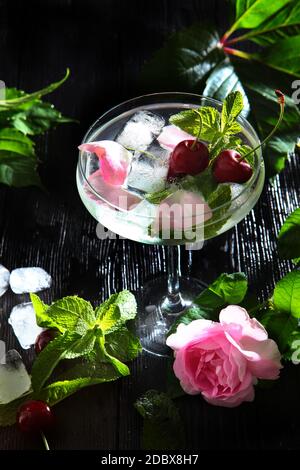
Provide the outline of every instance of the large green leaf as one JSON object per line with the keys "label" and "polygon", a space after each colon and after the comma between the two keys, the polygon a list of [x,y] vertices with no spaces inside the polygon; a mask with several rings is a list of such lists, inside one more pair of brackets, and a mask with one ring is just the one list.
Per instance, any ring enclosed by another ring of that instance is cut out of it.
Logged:
{"label": "large green leaf", "polygon": [[291,337],[297,332],[298,324],[298,320],[286,312],[280,312],[275,310],[271,308],[267,308],[262,314],[258,316],[259,321],[264,325],[268,332],[269,337],[275,340],[280,350],[281,354],[287,354],[290,348]]}
{"label": "large green leaf", "polygon": [[278,238],[278,246],[279,254],[284,258],[291,259],[300,258],[300,208],[298,208],[288,216],[283,225],[279,233]]}
{"label": "large green leaf", "polygon": [[288,74],[295,76],[300,76],[300,63],[299,59],[300,41],[300,34],[285,38],[266,48],[255,56],[265,64],[273,68]]}
{"label": "large green leaf", "polygon": [[41,134],[53,127],[59,124],[73,122],[75,120],[64,117],[51,103],[35,100],[29,108],[15,112],[11,118],[11,124],[20,131],[25,134],[34,135]]}
{"label": "large green leaf", "polygon": [[234,68],[232,64],[227,59],[222,62],[215,68],[213,73],[207,78],[205,87],[203,91],[203,95],[208,96],[220,101],[224,100],[227,94],[235,91],[239,91],[243,94],[244,108],[242,112],[244,116],[248,115],[250,108],[249,102],[246,94],[240,79],[236,73]]}
{"label": "large green leaf", "polygon": [[37,172],[37,160],[33,157],[23,156],[13,152],[0,151],[0,182],[9,186],[22,187],[29,186],[33,185],[41,187],[41,182],[39,176]]}
{"label": "large green leaf", "polygon": [[169,334],[174,333],[180,323],[188,324],[192,321],[198,319],[208,319],[218,321],[218,318],[220,310],[230,304],[240,304],[244,299],[246,295],[248,287],[247,279],[244,273],[237,272],[233,274],[223,273],[201,293],[193,302],[194,306],[186,311],[176,319],[169,332]]}
{"label": "large green leaf", "polygon": [[218,47],[219,43],[219,36],[215,29],[206,26],[201,23],[196,23],[186,30],[176,33],[170,38],[163,49],[159,50],[149,62],[144,67],[142,75],[143,81],[153,89],[170,89],[170,85],[172,89],[200,92],[200,87],[202,82],[216,66],[225,57],[223,51]]}
{"label": "large green leaf", "polygon": [[231,27],[228,33],[231,33],[236,30],[242,28],[248,29],[251,28],[257,28],[266,20],[272,15],[280,10],[280,9],[293,0],[236,0],[236,18],[235,22]]}
{"label": "large green leaf", "polygon": [[247,39],[252,41],[262,46],[266,46],[275,43],[282,38],[296,35],[300,33],[300,2],[296,0],[290,2],[277,13],[264,21],[260,26],[238,37],[238,42]]}
{"label": "large green leaf", "polygon": [[282,312],[290,314],[296,318],[300,318],[300,270],[294,270],[288,274],[278,282],[275,288],[274,293],[274,305],[276,309]]}
{"label": "large green leaf", "polygon": [[2,128],[0,131],[0,152],[4,151],[11,152],[28,157],[34,157],[34,145],[32,141],[21,132],[15,129],[11,128]]}

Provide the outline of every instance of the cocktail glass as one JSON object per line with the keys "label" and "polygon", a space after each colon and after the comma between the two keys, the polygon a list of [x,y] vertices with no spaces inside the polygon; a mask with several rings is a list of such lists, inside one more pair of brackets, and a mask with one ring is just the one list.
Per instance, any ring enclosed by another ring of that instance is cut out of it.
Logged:
{"label": "cocktail glass", "polygon": [[[230,202],[222,203],[212,209],[209,220],[205,220],[205,213],[201,223],[197,222],[197,239],[178,238],[170,236],[164,237],[159,230],[150,230],[157,216],[157,206],[143,199],[136,206],[136,196],[141,196],[140,190],[135,190],[129,202],[119,202],[124,196],[123,190],[112,188],[108,191],[94,176],[99,165],[97,157],[91,152],[80,152],[77,169],[77,180],[78,190],[83,203],[94,218],[103,226],[122,237],[142,243],[166,245],[167,274],[151,281],[143,286],[139,295],[139,307],[137,325],[137,331],[144,349],[153,354],[160,356],[168,355],[168,349],[165,343],[167,333],[175,320],[184,310],[192,305],[194,299],[206,286],[205,281],[182,276],[180,262],[180,246],[188,243],[187,247],[195,248],[204,241],[219,235],[233,227],[249,213],[259,198],[263,188],[265,174],[262,156],[260,149],[253,154],[253,164],[254,170],[251,179],[242,185],[230,184],[231,196]],[[170,116],[183,110],[203,106],[212,106],[221,111],[222,103],[212,99],[198,95],[185,93],[159,93],[143,96],[124,102],[105,113],[91,126],[83,139],[83,143],[107,140],[115,140],[128,121],[139,111],[154,113],[164,118],[167,125]],[[245,118],[241,116],[237,119],[242,128],[241,139],[253,148],[259,146],[259,139],[253,128]],[[145,172],[141,172],[140,179],[152,178],[154,187],[156,175],[160,174],[155,168],[147,173],[147,166]],[[138,147],[138,143],[133,142],[131,150]],[[191,214],[189,213],[182,218],[191,219]],[[134,209],[128,210],[132,202]]]}

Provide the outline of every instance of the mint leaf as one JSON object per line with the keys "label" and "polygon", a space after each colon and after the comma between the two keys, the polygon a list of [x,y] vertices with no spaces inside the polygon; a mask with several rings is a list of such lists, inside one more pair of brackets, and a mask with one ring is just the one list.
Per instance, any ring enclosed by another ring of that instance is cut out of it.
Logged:
{"label": "mint leaf", "polygon": [[206,240],[215,236],[226,222],[230,216],[229,212],[228,212],[231,205],[231,189],[230,185],[226,184],[219,184],[216,190],[211,193],[207,199],[207,203],[212,210],[213,214],[211,218],[205,222],[204,229],[204,234]]}
{"label": "mint leaf", "polygon": [[45,319],[44,325],[49,322],[47,326],[55,327],[56,328],[63,333],[66,331],[73,331],[80,334],[85,333],[89,328],[93,328],[95,321],[95,314],[92,305],[87,301],[76,296],[68,296],[51,304],[44,313]]}
{"label": "mint leaf", "polygon": [[273,339],[277,344],[282,355],[288,355],[290,351],[290,346],[291,339],[298,330],[298,320],[286,312],[280,312],[270,307],[261,313],[256,315],[259,320],[264,326],[268,332],[269,337]]}
{"label": "mint leaf", "polygon": [[198,192],[203,195],[203,196],[207,201],[210,194],[216,190],[218,186],[218,184],[213,176],[211,167],[208,167],[202,172],[198,175],[194,176],[187,176],[183,179],[182,179],[180,183],[180,187],[188,191]]}
{"label": "mint leaf", "polygon": [[150,203],[155,204],[159,204],[170,195],[174,192],[174,188],[170,187],[170,188],[165,189],[151,193],[147,193],[145,196],[145,199]]}
{"label": "mint leaf", "polygon": [[185,441],[184,430],[180,415],[178,410],[171,399],[164,393],[161,393],[155,390],[150,390],[135,402],[135,407],[144,420],[142,440],[142,447],[146,450],[170,450],[185,449]]}
{"label": "mint leaf", "polygon": [[99,325],[104,334],[113,331],[118,328],[129,320],[134,319],[136,315],[137,306],[136,301],[134,295],[130,292],[126,290],[119,293],[114,294],[105,302],[97,308],[95,312],[96,320],[97,325]]}
{"label": "mint leaf", "polygon": [[55,368],[62,359],[71,359],[86,355],[92,351],[96,337],[93,330],[89,330],[85,335],[81,336],[77,333],[68,331],[52,340],[40,353],[37,357],[33,365],[32,372],[32,384],[34,391],[40,391],[43,386],[52,373]]}
{"label": "mint leaf", "polygon": [[36,317],[37,324],[41,327],[48,328],[56,328],[56,323],[49,318],[46,313],[49,306],[42,301],[39,296],[33,293],[30,293],[30,298],[33,305]]}
{"label": "mint leaf", "polygon": [[215,321],[218,321],[219,314],[220,310],[230,304],[240,304],[245,298],[248,288],[248,283],[245,274],[236,272],[231,274],[225,273],[221,274],[218,278],[205,289],[201,293],[193,302],[194,305],[177,318],[175,322],[170,329],[169,334],[173,333],[177,330],[177,326],[181,323],[188,324],[192,321],[198,319],[207,319]]}
{"label": "mint leaf", "polygon": [[142,350],[142,348],[139,339],[125,327],[121,327],[119,330],[109,334],[106,337],[106,349],[108,353],[123,362],[127,362],[136,358]]}
{"label": "mint leaf", "polygon": [[[116,380],[121,376],[116,372],[115,368],[108,364],[102,364],[89,362],[85,362],[81,365],[73,368],[62,376],[62,380],[55,381],[44,388],[37,392],[33,392],[14,401],[4,405],[0,405],[0,426],[6,426],[13,425],[16,420],[16,415],[19,408],[24,402],[32,399],[45,401],[49,406],[53,406],[73,394],[86,387]],[[73,378],[68,380],[64,378],[72,375],[73,371]]]}
{"label": "mint leaf", "polygon": [[277,283],[275,287],[273,299],[275,308],[280,311],[290,314],[296,318],[300,318],[300,270],[294,270],[288,274]]}
{"label": "mint leaf", "polygon": [[291,259],[300,257],[300,208],[298,208],[288,216],[283,225],[279,233],[278,238],[278,247],[279,255],[284,258]]}
{"label": "mint leaf", "polygon": [[2,128],[0,131],[0,156],[3,151],[8,152],[14,152],[12,153],[30,157],[34,157],[35,154],[34,149],[34,145],[32,141],[18,130],[10,128]]}
{"label": "mint leaf", "polygon": [[[197,109],[193,109],[185,110],[181,112],[170,117],[170,123],[176,126],[195,137],[198,137],[203,140],[207,141],[211,141],[214,137],[217,132],[220,132],[220,114],[216,108],[211,107],[207,106],[204,106]],[[200,126],[201,128],[201,134],[199,135]]]}
{"label": "mint leaf", "polygon": [[[248,284],[246,274],[237,272],[230,274],[224,273],[220,276],[208,287],[208,291],[209,291],[219,297],[220,301],[223,301],[228,304],[238,304],[242,302],[246,294],[248,288]],[[207,298],[205,294],[200,294],[196,300],[196,304],[202,304],[207,302]]]}
{"label": "mint leaf", "polygon": [[235,134],[241,131],[241,126],[235,121],[243,109],[243,94],[239,91],[235,91],[228,94],[225,99],[222,107],[221,118],[221,132],[226,133]]}

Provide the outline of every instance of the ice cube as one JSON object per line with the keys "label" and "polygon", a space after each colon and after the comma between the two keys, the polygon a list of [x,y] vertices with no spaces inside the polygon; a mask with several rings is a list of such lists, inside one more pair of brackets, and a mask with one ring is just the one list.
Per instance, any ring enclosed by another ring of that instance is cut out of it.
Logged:
{"label": "ice cube", "polygon": [[10,286],[14,293],[18,294],[25,293],[33,292],[34,293],[50,287],[52,282],[51,276],[47,272],[41,268],[37,267],[30,267],[26,268],[19,268],[12,271],[10,277]]}
{"label": "ice cube", "polygon": [[39,327],[36,322],[36,318],[35,313],[33,306],[31,302],[17,304],[12,310],[8,322],[12,327],[15,334],[20,344],[23,349],[29,349],[35,342],[37,337],[43,330],[43,328]]}
{"label": "ice cube", "polygon": [[9,286],[9,283],[10,273],[4,266],[0,264],[0,297],[5,293]]}
{"label": "ice cube", "polygon": [[160,116],[149,111],[143,110],[134,114],[130,120],[128,120],[124,127],[118,135],[115,140],[126,148],[140,150],[146,150],[147,148],[160,133],[166,121]]}
{"label": "ice cube", "polygon": [[130,190],[137,190],[146,193],[159,191],[165,188],[167,178],[169,163],[168,165],[170,153],[168,150],[162,148],[156,140],[146,149],[145,153],[139,153],[135,152],[132,162],[131,169],[126,182],[127,186]]}
{"label": "ice cube", "polygon": [[0,404],[6,404],[20,397],[31,389],[31,380],[29,375],[22,361],[20,354],[15,350],[11,350],[7,352],[5,359],[5,364],[0,364]]}

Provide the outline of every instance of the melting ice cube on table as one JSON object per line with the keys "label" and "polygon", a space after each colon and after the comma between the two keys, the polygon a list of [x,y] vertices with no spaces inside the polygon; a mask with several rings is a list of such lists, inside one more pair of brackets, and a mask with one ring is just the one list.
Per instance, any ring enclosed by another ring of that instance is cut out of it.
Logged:
{"label": "melting ice cube on table", "polygon": [[5,293],[9,286],[9,284],[10,272],[2,265],[0,265],[0,297]]}
{"label": "melting ice cube on table", "polygon": [[5,404],[10,402],[20,397],[25,393],[29,391],[31,387],[31,380],[29,375],[22,361],[20,354],[15,350],[11,350],[6,353],[4,364],[0,363],[0,404]]}
{"label": "melting ice cube on table", "polygon": [[36,317],[35,312],[33,306],[31,302],[17,304],[12,310],[8,322],[12,327],[15,334],[20,344],[23,349],[29,349],[35,342],[37,337],[43,330],[43,328],[39,327],[36,322]]}
{"label": "melting ice cube on table", "polygon": [[50,287],[52,282],[51,276],[47,272],[41,268],[37,267],[29,267],[27,268],[19,268],[12,271],[10,277],[10,286],[14,293],[18,294],[31,292],[34,293]]}
{"label": "melting ice cube on table", "polygon": [[127,148],[141,150],[146,150],[147,148],[160,133],[165,124],[165,120],[160,116],[149,111],[144,110],[136,113],[127,121],[123,129],[120,131],[115,140],[122,145]]}

